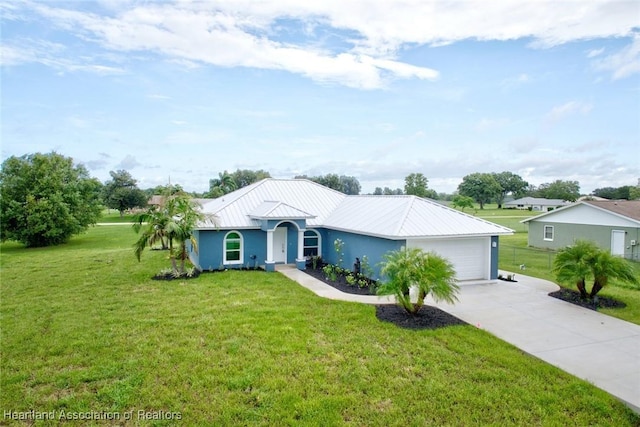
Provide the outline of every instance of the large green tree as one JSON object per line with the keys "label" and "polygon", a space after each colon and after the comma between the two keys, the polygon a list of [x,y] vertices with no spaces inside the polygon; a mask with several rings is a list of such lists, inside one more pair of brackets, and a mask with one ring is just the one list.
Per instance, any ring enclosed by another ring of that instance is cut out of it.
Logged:
{"label": "large green tree", "polygon": [[403,189],[397,188],[394,190],[388,187],[384,187],[384,189],[380,187],[376,187],[374,190],[373,195],[403,195],[405,191],[401,190]]}
{"label": "large green tree", "polygon": [[140,190],[137,186],[137,182],[127,170],[119,170],[117,171],[110,171],[111,180],[105,182],[103,189],[103,197],[105,205],[109,208],[118,210],[123,217],[125,211],[137,207],[142,208],[146,206],[148,197],[144,191]]}
{"label": "large green tree", "polygon": [[535,196],[550,199],[557,199],[574,202],[580,197],[580,186],[578,181],[555,180],[551,183],[544,183],[539,186],[535,192]]}
{"label": "large green tree", "polygon": [[259,170],[238,169],[230,175],[235,183],[235,188],[239,189],[252,184],[259,181],[267,178],[271,178],[270,173],[261,169]]}
{"label": "large green tree", "polygon": [[209,184],[209,192],[205,194],[206,196],[216,198],[259,181],[263,179],[271,177],[268,171],[260,170],[237,169],[235,172],[231,173],[225,170],[224,172],[218,174],[218,178],[210,179]]}
{"label": "large green tree", "polygon": [[100,216],[102,207],[100,198],[101,184],[97,179],[91,177],[83,165],[74,165],[73,159],[52,152],[47,154],[29,154],[19,157],[12,156],[3,162],[0,172],[0,235],[2,240],[16,240],[30,247],[54,245],[66,242],[70,237],[86,230],[89,225],[96,223]]}
{"label": "large green tree", "polygon": [[[455,271],[452,265],[448,260],[433,252],[425,252],[418,248],[403,248],[399,250],[387,252],[383,257],[381,273],[384,280],[376,292],[380,295],[394,295],[398,303],[410,314],[417,314],[424,304],[424,299],[430,294],[435,301],[445,301],[453,304],[457,299],[458,286],[455,280]],[[411,291],[412,287],[417,291],[412,301]]]}
{"label": "large green tree", "polygon": [[458,187],[458,191],[460,195],[471,197],[480,204],[480,209],[484,209],[484,205],[495,199],[500,195],[502,188],[492,173],[474,173],[464,177],[462,182]]}
{"label": "large green tree", "polygon": [[426,198],[437,199],[438,195],[436,191],[428,188],[428,179],[421,173],[412,173],[405,177],[404,193],[408,195],[414,195],[420,197]]}
{"label": "large green tree", "polygon": [[510,194],[515,198],[519,198],[525,195],[529,186],[528,182],[525,181],[518,175],[508,171],[506,171],[499,173],[493,173],[494,177],[501,187],[501,190],[496,199],[499,208],[501,208],[506,196]]}
{"label": "large green tree", "polygon": [[351,176],[331,174],[330,174],[316,176],[298,175],[293,178],[296,179],[306,179],[343,193],[351,195],[356,195],[360,194],[361,188],[359,181],[355,177]]}

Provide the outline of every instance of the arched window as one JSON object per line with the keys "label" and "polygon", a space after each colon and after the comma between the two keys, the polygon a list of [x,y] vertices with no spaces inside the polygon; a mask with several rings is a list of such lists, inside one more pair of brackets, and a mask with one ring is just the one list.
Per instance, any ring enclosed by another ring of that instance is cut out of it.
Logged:
{"label": "arched window", "polygon": [[320,253],[320,235],[314,230],[306,230],[304,233],[303,256],[307,257],[318,256]]}
{"label": "arched window", "polygon": [[243,264],[243,237],[238,231],[232,231],[227,233],[224,239],[224,258],[223,260],[224,264]]}

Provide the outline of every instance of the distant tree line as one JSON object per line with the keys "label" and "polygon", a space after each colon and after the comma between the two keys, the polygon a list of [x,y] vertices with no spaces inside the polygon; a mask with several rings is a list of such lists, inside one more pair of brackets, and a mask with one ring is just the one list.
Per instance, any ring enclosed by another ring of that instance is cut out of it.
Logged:
{"label": "distant tree line", "polygon": [[[17,240],[28,246],[44,246],[64,243],[73,235],[80,233],[99,220],[103,208],[117,209],[122,216],[128,210],[146,207],[150,196],[157,195],[168,197],[177,194],[187,194],[180,185],[173,184],[141,190],[129,172],[125,170],[111,171],[109,180],[103,183],[91,177],[84,166],[74,164],[73,159],[53,152],[46,154],[29,154],[19,157],[12,156],[2,163],[0,171],[0,240]],[[376,187],[373,195],[414,195],[420,197],[451,201],[452,206],[461,209],[472,208],[477,202],[482,210],[487,203],[497,203],[500,207],[507,197],[518,198],[528,196],[575,201],[580,197],[579,181],[557,180],[537,186],[530,185],[517,174],[506,171],[498,173],[473,173],[465,176],[454,194],[438,193],[428,186],[429,181],[423,173],[416,172],[405,176],[404,188]],[[225,171],[209,181],[209,191],[202,193],[190,193],[189,196],[215,198],[244,187],[271,176],[268,171],[239,169],[234,172]],[[315,176],[299,175],[294,178],[305,178],[349,195],[358,195],[361,191],[361,185],[355,176],[328,174]],[[606,187],[596,189],[591,195],[610,199],[640,199],[640,182],[638,186]]]}

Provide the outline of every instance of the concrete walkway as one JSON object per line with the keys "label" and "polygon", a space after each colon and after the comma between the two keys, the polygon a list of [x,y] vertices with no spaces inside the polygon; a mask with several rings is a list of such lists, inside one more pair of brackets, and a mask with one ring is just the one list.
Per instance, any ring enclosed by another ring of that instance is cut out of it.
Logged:
{"label": "concrete walkway", "polygon": [[[565,302],[548,296],[549,292],[557,290],[558,286],[548,281],[517,274],[515,283],[500,281],[469,284],[461,284],[458,304],[435,303],[429,298],[424,301],[490,333],[530,354],[580,378],[584,379],[621,400],[640,414],[640,326]],[[344,293],[292,267],[279,266],[278,271],[324,298],[371,304],[394,304],[394,297],[363,296]],[[512,273],[502,272],[503,276]]]}

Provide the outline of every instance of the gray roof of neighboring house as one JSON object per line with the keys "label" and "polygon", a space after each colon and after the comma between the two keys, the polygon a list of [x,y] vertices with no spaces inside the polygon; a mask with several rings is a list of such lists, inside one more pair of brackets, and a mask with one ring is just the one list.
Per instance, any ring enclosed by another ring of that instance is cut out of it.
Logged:
{"label": "gray roof of neighboring house", "polygon": [[521,205],[533,205],[556,206],[561,206],[568,205],[571,203],[560,199],[552,199],[529,197],[525,197],[508,202],[504,203],[505,206],[509,206],[514,205],[514,206]]}
{"label": "gray roof of neighboring house", "polygon": [[[321,227],[388,238],[446,237],[457,237],[473,235],[480,236],[512,234],[512,230],[449,208],[433,201],[413,196],[348,196],[308,180],[300,179],[265,179],[214,200],[204,205],[204,213],[216,215],[219,228],[259,228],[261,219],[280,218],[306,218],[308,227]],[[201,229],[215,228],[203,224]]]}
{"label": "gray roof of neighboring house", "polygon": [[640,221],[640,200],[629,201],[627,200],[620,200],[618,201],[585,201],[585,203],[614,213],[635,220]]}
{"label": "gray roof of neighboring house", "polygon": [[640,224],[640,200],[630,201],[625,200],[613,201],[585,201],[580,202],[532,217],[526,219],[519,222],[523,223],[560,213],[565,212],[577,206],[589,206],[599,210],[607,212],[613,215],[627,219]]}

